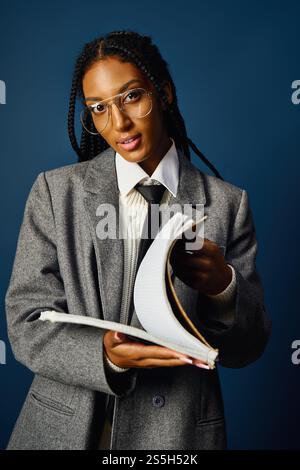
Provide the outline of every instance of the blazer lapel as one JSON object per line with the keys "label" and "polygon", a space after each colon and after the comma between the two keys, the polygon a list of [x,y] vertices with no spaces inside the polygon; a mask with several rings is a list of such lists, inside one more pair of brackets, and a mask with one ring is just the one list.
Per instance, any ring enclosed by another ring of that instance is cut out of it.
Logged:
{"label": "blazer lapel", "polygon": [[[119,314],[121,307],[121,295],[123,283],[123,264],[124,260],[123,239],[118,237],[119,217],[119,195],[115,165],[115,152],[113,148],[109,147],[105,151],[93,158],[89,164],[83,183],[83,187],[86,194],[84,198],[84,202],[85,208],[88,214],[89,226],[95,250],[98,270],[99,287],[103,311],[104,320],[119,321]],[[97,215],[97,208],[103,204],[108,204],[115,208],[116,220],[115,218],[116,226],[115,238],[108,237],[104,239],[98,237],[96,231],[97,225],[101,219],[100,214]]]}
{"label": "blazer lapel", "polygon": [[175,198],[172,194],[169,201],[169,205],[175,204],[179,204],[184,211],[184,205],[187,204],[193,208],[192,213],[194,217],[197,204],[201,204],[205,205],[206,200],[204,184],[204,181],[200,171],[192,164],[181,150],[177,149],[178,156],[179,160],[179,181],[177,193]]}

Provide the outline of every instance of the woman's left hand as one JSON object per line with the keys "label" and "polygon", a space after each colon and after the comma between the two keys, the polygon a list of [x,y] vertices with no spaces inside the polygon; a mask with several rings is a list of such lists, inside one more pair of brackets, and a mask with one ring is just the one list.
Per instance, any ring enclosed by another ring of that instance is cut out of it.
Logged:
{"label": "woman's left hand", "polygon": [[228,266],[221,250],[217,244],[208,239],[204,238],[203,245],[200,250],[194,250],[192,255],[184,250],[186,241],[184,238],[178,240],[175,244],[171,253],[170,262],[175,275],[183,282],[192,288],[197,290],[204,294],[211,295],[215,295],[222,292],[230,284],[232,277],[232,272],[230,267]]}

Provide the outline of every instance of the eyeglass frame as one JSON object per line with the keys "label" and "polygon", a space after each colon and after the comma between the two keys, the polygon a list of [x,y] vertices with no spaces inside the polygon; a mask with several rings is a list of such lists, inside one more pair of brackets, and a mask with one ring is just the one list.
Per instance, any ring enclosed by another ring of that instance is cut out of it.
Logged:
{"label": "eyeglass frame", "polygon": [[[99,132],[95,133],[90,131],[85,127],[82,116],[82,112],[88,110],[92,114],[91,108],[93,108],[99,105],[108,101],[108,115],[107,122],[105,126],[101,131],[102,132],[106,128],[111,116],[111,107],[114,103],[118,107],[119,111],[123,113],[128,116],[128,114],[122,109],[121,109],[119,105],[121,101],[120,97],[124,96],[128,93],[132,92],[136,90],[143,90],[150,98],[151,104],[151,108],[148,113],[139,118],[144,118],[151,112],[152,108],[152,100],[150,95],[152,95],[154,91],[149,91],[142,87],[137,87],[132,89],[128,89],[124,91],[104,100],[99,101],[90,105],[86,105],[86,101],[91,101],[89,100],[82,100],[83,108],[80,114],[80,119],[83,126],[85,130],[89,133],[93,135],[99,135]],[[113,103],[111,103],[109,102],[113,100]]]}

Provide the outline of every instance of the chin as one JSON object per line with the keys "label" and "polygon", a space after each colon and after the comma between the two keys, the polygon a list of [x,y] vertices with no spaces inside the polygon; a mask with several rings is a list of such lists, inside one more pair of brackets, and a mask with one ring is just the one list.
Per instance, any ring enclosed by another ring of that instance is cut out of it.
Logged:
{"label": "chin", "polygon": [[147,159],[146,157],[142,157],[138,156],[128,155],[127,157],[123,157],[125,158],[129,161],[133,162],[140,163],[146,160]]}
{"label": "chin", "polygon": [[136,152],[131,152],[121,153],[119,148],[117,151],[122,157],[128,161],[139,163],[144,161],[148,159],[149,158],[147,153],[138,148]]}
{"label": "chin", "polygon": [[139,163],[143,162],[149,159],[149,157],[147,153],[146,155],[144,155],[140,157],[136,157],[135,160],[136,161]]}

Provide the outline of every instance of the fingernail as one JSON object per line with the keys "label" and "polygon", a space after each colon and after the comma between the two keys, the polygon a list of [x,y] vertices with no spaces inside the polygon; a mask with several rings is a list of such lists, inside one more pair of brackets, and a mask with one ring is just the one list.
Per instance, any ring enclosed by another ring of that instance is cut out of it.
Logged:
{"label": "fingernail", "polygon": [[188,358],[179,358],[186,362],[192,364],[193,364],[193,360]]}
{"label": "fingernail", "polygon": [[115,334],[115,338],[118,340],[120,340],[124,339],[124,334],[122,333],[116,332]]}
{"label": "fingernail", "polygon": [[209,369],[211,368],[209,366],[205,364],[199,363],[194,362],[193,364],[198,367],[200,368]]}

